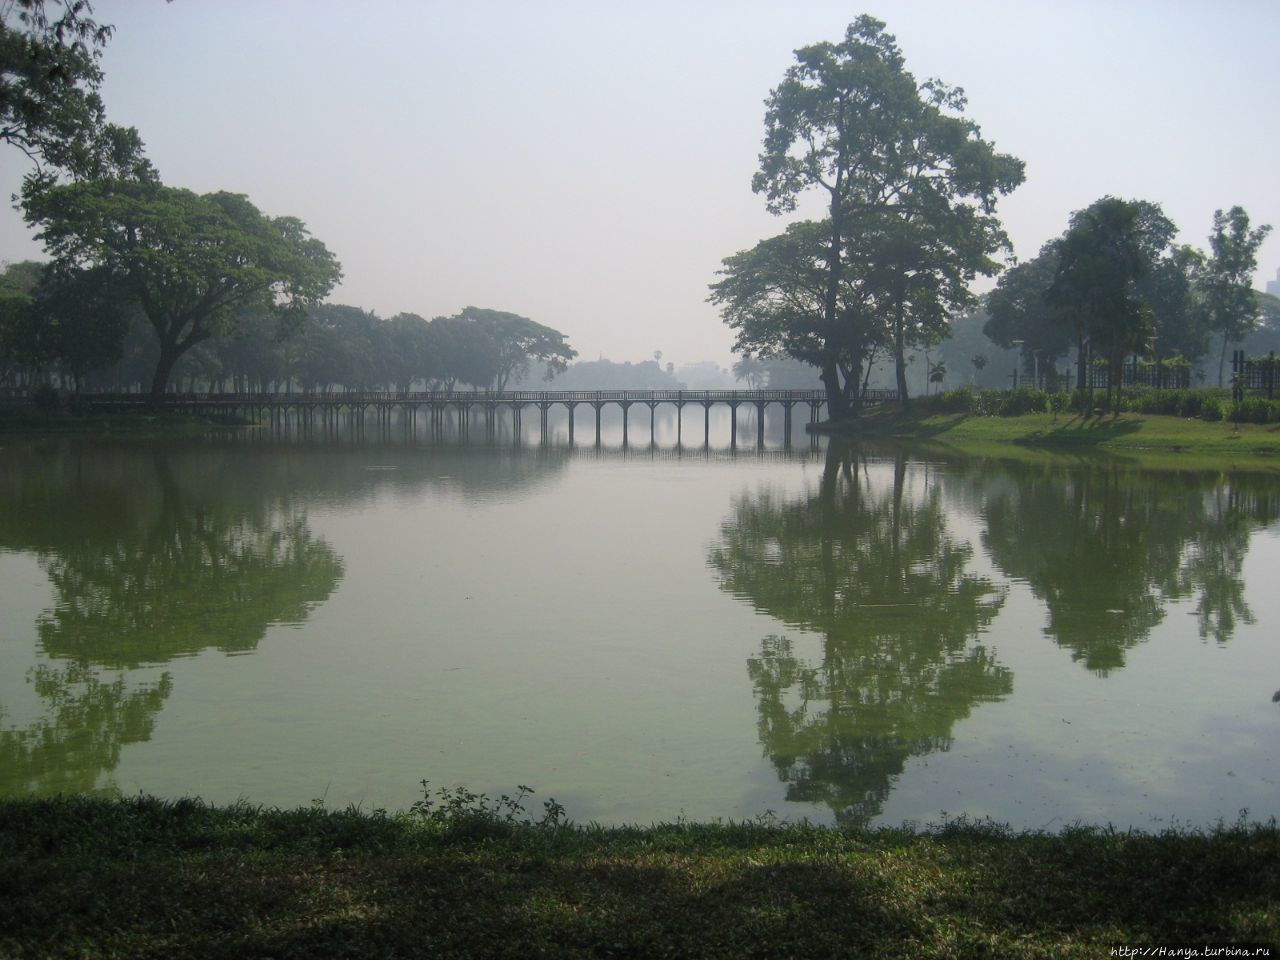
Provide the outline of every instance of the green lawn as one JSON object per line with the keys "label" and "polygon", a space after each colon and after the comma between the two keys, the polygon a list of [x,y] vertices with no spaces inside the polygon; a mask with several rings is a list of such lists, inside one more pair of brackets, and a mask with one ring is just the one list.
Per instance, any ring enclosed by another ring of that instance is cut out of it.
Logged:
{"label": "green lawn", "polygon": [[801,825],[677,825],[612,829],[506,823],[495,814],[452,813],[444,818],[319,810],[271,811],[242,806],[215,809],[196,801],[70,799],[0,803],[0,957],[726,957],[1106,957],[1114,945],[1280,943],[1280,836],[1274,824],[1143,835],[1082,827],[1057,834],[1016,834],[990,826],[960,824],[924,831],[843,831]]}
{"label": "green lawn", "polygon": [[1183,466],[1203,465],[1223,469],[1235,467],[1280,469],[1280,424],[1239,424],[1130,413],[1098,416],[1031,414],[1010,417],[928,413],[902,415],[897,409],[875,409],[859,420],[823,425],[826,431],[838,436],[867,440],[911,440],[967,452],[1012,454],[1018,448],[1074,455],[1107,454],[1172,460]]}

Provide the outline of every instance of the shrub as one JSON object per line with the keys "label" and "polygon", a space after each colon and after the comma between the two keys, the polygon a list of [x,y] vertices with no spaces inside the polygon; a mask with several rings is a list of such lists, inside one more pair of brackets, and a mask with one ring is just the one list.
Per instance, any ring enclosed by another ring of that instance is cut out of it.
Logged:
{"label": "shrub", "polygon": [[1219,421],[1223,419],[1224,414],[1222,401],[1218,397],[1210,396],[1206,396],[1202,402],[1200,412],[1200,418],[1209,422]]}
{"label": "shrub", "polygon": [[1043,392],[1021,387],[1017,387],[1003,394],[998,413],[1002,416],[1019,416],[1032,412],[1043,412],[1046,408],[1046,396]]}
{"label": "shrub", "polygon": [[1191,390],[1181,391],[1183,395],[1182,403],[1176,414],[1186,418],[1195,418],[1200,416],[1205,402],[1209,396],[1203,391]]}
{"label": "shrub", "polygon": [[520,827],[554,830],[568,826],[564,807],[552,797],[543,803],[543,815],[536,820],[526,812],[523,801],[534,792],[529,786],[519,785],[515,796],[504,794],[497,799],[460,787],[431,789],[428,780],[422,780],[423,797],[411,805],[408,815],[436,830],[456,836],[479,839],[509,836]]}
{"label": "shrub", "polygon": [[1091,391],[1077,388],[1071,391],[1070,396],[1070,410],[1076,413],[1089,413],[1092,409],[1094,402],[1094,397]]}
{"label": "shrub", "polygon": [[1185,415],[1181,412],[1187,405],[1187,390],[1162,390],[1154,389],[1131,393],[1126,398],[1126,408],[1133,411],[1148,414],[1175,416]]}
{"label": "shrub", "polygon": [[976,412],[980,402],[977,395],[971,386],[966,385],[955,389],[947,391],[934,398],[933,407],[941,412],[964,413]]}
{"label": "shrub", "polygon": [[1229,410],[1229,419],[1235,423],[1267,423],[1277,419],[1277,406],[1275,402],[1259,397],[1253,397],[1233,402]]}

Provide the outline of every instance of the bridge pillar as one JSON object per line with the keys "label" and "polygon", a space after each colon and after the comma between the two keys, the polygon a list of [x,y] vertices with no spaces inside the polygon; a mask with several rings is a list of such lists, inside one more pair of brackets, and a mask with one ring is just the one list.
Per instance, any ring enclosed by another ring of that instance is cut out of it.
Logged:
{"label": "bridge pillar", "polygon": [[595,413],[595,446],[598,447],[601,445],[601,413],[603,405],[603,401],[590,401]]}
{"label": "bridge pillar", "polygon": [[731,412],[731,449],[736,449],[737,445],[737,430],[738,426],[737,417],[737,411],[740,401],[735,399],[727,401]]}
{"label": "bridge pillar", "polygon": [[656,446],[656,433],[655,426],[656,408],[658,401],[652,401],[646,400],[645,402],[650,411],[650,447]]}
{"label": "bridge pillar", "polygon": [[549,442],[549,411],[552,403],[544,400],[537,403],[540,411],[540,442],[544,445]]}
{"label": "bridge pillar", "polygon": [[566,407],[568,414],[568,439],[570,447],[574,444],[575,409],[578,404],[578,401],[563,401],[563,405]]}
{"label": "bridge pillar", "polygon": [[677,448],[682,447],[682,411],[685,401],[681,399],[674,402],[677,410]]}
{"label": "bridge pillar", "polygon": [[765,432],[765,409],[767,405],[767,401],[758,400],[754,402],[757,412],[757,448],[762,450],[764,448]]}
{"label": "bridge pillar", "polygon": [[496,437],[497,404],[489,401],[483,401],[486,429],[486,440],[491,443],[495,441]]}
{"label": "bridge pillar", "polygon": [[712,405],[712,401],[704,401],[701,402],[704,407],[704,448],[709,448],[709,427],[710,409]]}
{"label": "bridge pillar", "polygon": [[[818,423],[820,418],[819,411],[821,408],[823,401],[819,400],[817,401],[811,400],[808,401],[810,408],[810,424],[814,424]],[[811,450],[817,450],[819,445],[819,438],[817,433],[810,431],[810,446]]]}
{"label": "bridge pillar", "polygon": [[619,400],[618,402],[622,409],[623,415],[623,438],[622,444],[625,449],[629,444],[628,428],[629,422],[629,408],[633,401],[625,400]]}

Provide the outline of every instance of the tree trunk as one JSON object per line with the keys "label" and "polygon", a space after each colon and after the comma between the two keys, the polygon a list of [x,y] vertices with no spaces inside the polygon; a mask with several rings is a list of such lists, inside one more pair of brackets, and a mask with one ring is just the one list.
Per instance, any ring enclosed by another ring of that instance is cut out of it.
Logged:
{"label": "tree trunk", "polygon": [[1224,331],[1222,339],[1222,344],[1220,352],[1218,385],[1221,389],[1224,385],[1224,371],[1225,357],[1228,341],[1228,333]]}
{"label": "tree trunk", "polygon": [[1119,411],[1120,397],[1123,374],[1123,354],[1114,346],[1108,358],[1108,372],[1107,405],[1113,415],[1118,415]]}
{"label": "tree trunk", "polygon": [[900,408],[905,411],[909,406],[909,401],[906,376],[904,327],[905,321],[903,299],[899,297],[896,304],[894,322],[894,345],[896,381]]}
{"label": "tree trunk", "polygon": [[167,388],[172,370],[180,355],[174,347],[162,343],[150,390],[150,404],[154,406],[160,406],[163,402],[165,392]]}
{"label": "tree trunk", "polygon": [[[842,209],[837,197],[833,195],[830,210],[831,231],[827,257],[828,265],[827,285],[824,296],[823,318],[829,336],[835,331],[838,313],[840,281],[842,272]],[[845,419],[849,413],[845,395],[840,384],[837,364],[834,356],[823,360],[821,379],[826,389],[828,406],[828,420]],[[841,178],[838,174],[836,184],[839,192]]]}
{"label": "tree trunk", "polygon": [[838,420],[846,418],[849,414],[849,410],[845,395],[840,385],[838,369],[834,359],[827,359],[822,365],[820,378],[826,390],[829,420]]}
{"label": "tree trunk", "polygon": [[860,416],[863,406],[863,395],[865,391],[865,386],[861,378],[861,365],[856,363],[853,369],[844,369],[845,385],[843,393],[847,407],[849,416],[854,419]]}

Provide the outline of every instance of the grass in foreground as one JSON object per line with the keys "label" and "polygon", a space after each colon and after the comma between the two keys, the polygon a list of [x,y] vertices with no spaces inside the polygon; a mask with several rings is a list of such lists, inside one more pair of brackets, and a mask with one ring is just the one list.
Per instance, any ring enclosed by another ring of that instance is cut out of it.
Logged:
{"label": "grass in foreground", "polygon": [[921,832],[886,830],[849,832],[803,825],[733,824],[610,829],[566,826],[553,816],[540,824],[509,822],[493,812],[460,809],[402,814],[212,807],[196,801],[74,799],[0,803],[0,956],[9,957],[760,957],[1105,957],[1111,946],[1280,944],[1280,838],[1275,824],[1224,826],[1212,831],[1133,834],[1096,829],[1019,834],[988,825],[954,824]]}

